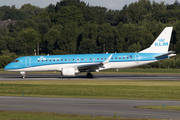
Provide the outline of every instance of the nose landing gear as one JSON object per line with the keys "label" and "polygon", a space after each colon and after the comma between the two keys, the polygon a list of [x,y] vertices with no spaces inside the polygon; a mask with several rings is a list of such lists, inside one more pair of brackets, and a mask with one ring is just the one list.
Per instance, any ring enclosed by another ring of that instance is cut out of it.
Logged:
{"label": "nose landing gear", "polygon": [[21,76],[22,74],[22,79],[25,79],[26,75],[25,76],[25,72],[20,72]]}
{"label": "nose landing gear", "polygon": [[25,79],[25,75],[22,75],[22,79]]}

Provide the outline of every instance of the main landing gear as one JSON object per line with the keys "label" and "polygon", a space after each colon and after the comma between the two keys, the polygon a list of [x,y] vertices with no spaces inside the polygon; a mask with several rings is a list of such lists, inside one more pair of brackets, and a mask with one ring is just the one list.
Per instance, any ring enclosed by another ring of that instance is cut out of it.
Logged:
{"label": "main landing gear", "polygon": [[87,78],[92,78],[94,76],[90,73],[87,73]]}

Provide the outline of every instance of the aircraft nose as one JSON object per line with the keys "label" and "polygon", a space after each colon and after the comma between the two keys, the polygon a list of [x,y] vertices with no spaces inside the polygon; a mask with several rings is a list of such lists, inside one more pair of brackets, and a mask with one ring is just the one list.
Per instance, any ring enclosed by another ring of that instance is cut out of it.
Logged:
{"label": "aircraft nose", "polygon": [[7,64],[4,68],[5,71],[6,69],[6,71],[12,68],[12,66],[8,64],[8,66]]}

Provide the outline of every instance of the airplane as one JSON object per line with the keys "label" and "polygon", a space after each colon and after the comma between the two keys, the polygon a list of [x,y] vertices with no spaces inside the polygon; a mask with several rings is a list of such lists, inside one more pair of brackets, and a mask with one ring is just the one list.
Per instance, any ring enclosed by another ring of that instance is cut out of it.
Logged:
{"label": "airplane", "polygon": [[139,52],[129,53],[113,53],[91,54],[86,54],[64,55],[58,55],[36,56],[28,56],[20,57],[16,59],[3,68],[5,69],[3,70],[10,71],[17,71],[21,74],[23,79],[26,77],[25,73],[31,71],[60,71],[62,76],[74,76],[82,72],[87,72],[87,78],[91,78],[94,76],[90,73],[93,72],[98,72],[103,70],[112,69],[123,69],[128,68],[135,67],[151,63],[170,58],[176,56],[175,52],[173,51],[168,51],[173,27],[166,27],[157,38],[150,47],[146,49]]}

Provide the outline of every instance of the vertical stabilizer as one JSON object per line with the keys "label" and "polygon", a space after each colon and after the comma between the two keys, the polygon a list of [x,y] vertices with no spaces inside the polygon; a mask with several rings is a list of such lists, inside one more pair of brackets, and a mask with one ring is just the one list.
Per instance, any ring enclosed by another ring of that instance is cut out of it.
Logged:
{"label": "vertical stabilizer", "polygon": [[174,27],[166,27],[161,33],[150,47],[144,50],[139,52],[140,53],[167,53],[169,48],[171,36],[173,28]]}

